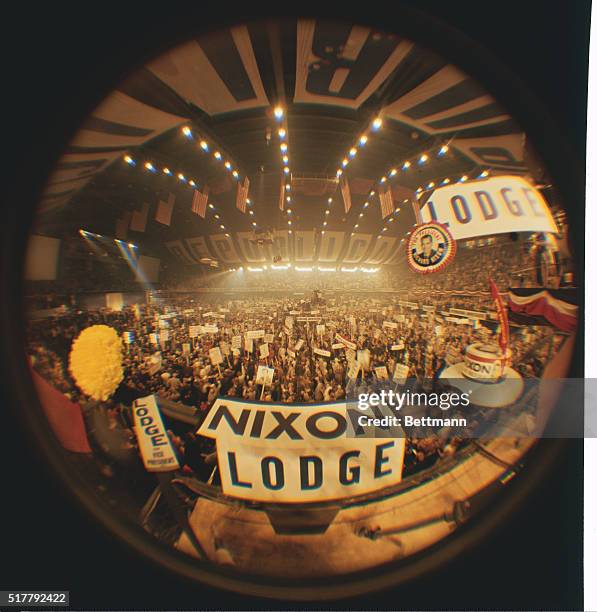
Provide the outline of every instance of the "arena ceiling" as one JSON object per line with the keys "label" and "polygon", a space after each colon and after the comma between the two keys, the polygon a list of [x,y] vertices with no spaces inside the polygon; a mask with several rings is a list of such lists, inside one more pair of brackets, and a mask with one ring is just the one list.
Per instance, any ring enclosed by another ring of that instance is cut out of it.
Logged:
{"label": "arena ceiling", "polygon": [[[131,76],[97,108],[70,145],[51,178],[41,204],[40,232],[71,234],[80,228],[108,236],[120,235],[132,212],[149,205],[148,220],[144,231],[125,230],[124,237],[150,252],[165,254],[163,246],[192,238],[218,235],[261,230],[361,233],[401,239],[415,223],[412,203],[424,197],[430,183],[477,176],[482,172],[527,174],[524,136],[513,120],[474,80],[429,52],[404,39],[362,27],[310,20],[292,20],[281,23],[263,23],[240,26],[189,42],[161,56]],[[279,209],[279,195],[283,166],[278,129],[285,127],[292,200]],[[204,220],[192,211],[193,188],[189,184],[191,178],[200,191],[208,185],[210,207]],[[377,191],[384,175],[392,189],[395,212],[384,220]],[[171,194],[175,199],[170,226],[155,221],[157,204]],[[236,208],[237,184],[232,168],[241,182],[248,176],[250,205],[244,213]],[[343,171],[350,187],[352,207],[346,214],[337,175],[344,158],[350,161]],[[279,104],[285,110],[283,121],[277,121],[272,109]],[[371,128],[377,116],[384,122],[378,131]],[[210,148],[207,154],[198,144],[204,140]],[[369,136],[364,146],[358,146],[362,134]],[[358,149],[353,159],[348,155],[351,147]],[[216,150],[223,156],[220,162],[213,157]],[[156,171],[145,169],[148,161]],[[135,165],[124,161],[129,155]],[[426,163],[417,163],[426,154]]]}

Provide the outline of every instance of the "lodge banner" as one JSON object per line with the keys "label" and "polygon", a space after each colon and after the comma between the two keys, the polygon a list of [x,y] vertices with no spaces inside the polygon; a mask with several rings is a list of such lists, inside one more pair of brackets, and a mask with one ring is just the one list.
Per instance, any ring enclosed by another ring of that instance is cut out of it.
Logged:
{"label": "lodge banner", "polygon": [[139,450],[146,470],[153,472],[159,472],[179,469],[179,464],[162,420],[154,394],[135,400],[133,405],[134,430],[137,438]]}
{"label": "lodge banner", "polygon": [[436,221],[446,225],[454,239],[458,240],[472,237],[513,232],[540,232],[557,233],[557,228],[547,204],[542,194],[523,178],[516,176],[498,176],[483,180],[462,182],[437,188],[421,209],[422,222]]}
{"label": "lodge banner", "polygon": [[347,437],[352,422],[361,412],[347,403],[317,404],[296,406],[255,403],[226,398],[218,398],[196,433],[216,440],[218,463],[224,493],[233,497],[256,501],[282,503],[302,503],[335,500],[372,492],[398,483],[401,479],[405,445],[405,437],[387,438]]}

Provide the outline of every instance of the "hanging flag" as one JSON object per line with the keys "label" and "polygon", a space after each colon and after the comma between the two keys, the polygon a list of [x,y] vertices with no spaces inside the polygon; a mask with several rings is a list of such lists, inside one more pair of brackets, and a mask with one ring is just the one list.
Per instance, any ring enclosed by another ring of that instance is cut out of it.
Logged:
{"label": "hanging flag", "polygon": [[175,196],[171,193],[170,193],[166,202],[159,200],[155,218],[156,221],[165,225],[170,226],[173,209],[175,200]]}
{"label": "hanging flag", "polygon": [[279,209],[283,211],[284,210],[285,194],[285,179],[284,175],[282,175],[280,184],[279,205]]}
{"label": "hanging flag", "polygon": [[201,193],[199,190],[194,190],[192,202],[192,212],[198,215],[204,219],[206,214],[206,209],[208,201],[209,187],[206,185]]}
{"label": "hanging flag", "polygon": [[391,189],[387,188],[384,192],[380,191],[378,193],[380,201],[381,210],[382,218],[385,218],[390,215],[394,212],[394,208],[392,196]]}
{"label": "hanging flag", "polygon": [[236,206],[241,212],[245,213],[249,189],[249,180],[246,176],[242,184],[239,182],[237,187],[237,191]]}
{"label": "hanging flag", "polygon": [[508,315],[500,294],[496,285],[492,278],[490,278],[489,282],[492,298],[495,304],[500,328],[499,339],[499,345],[503,354],[505,354],[509,343],[509,326]]}
{"label": "hanging flag", "polygon": [[345,213],[348,213],[351,207],[351,197],[349,185],[348,180],[344,177],[340,177],[340,187],[344,203],[344,207]]}
{"label": "hanging flag", "polygon": [[130,231],[145,232],[148,217],[149,207],[150,207],[149,203],[143,203],[140,210],[134,210],[131,217],[130,226]]}
{"label": "hanging flag", "polygon": [[127,232],[129,228],[129,224],[131,219],[131,213],[127,211],[123,213],[123,214],[120,218],[116,220],[115,234],[117,239],[122,240],[126,240],[127,236]]}

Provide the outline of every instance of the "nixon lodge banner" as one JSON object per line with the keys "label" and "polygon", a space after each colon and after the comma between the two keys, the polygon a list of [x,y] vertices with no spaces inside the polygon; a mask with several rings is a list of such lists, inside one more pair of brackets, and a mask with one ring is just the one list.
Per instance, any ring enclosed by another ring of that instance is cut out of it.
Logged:
{"label": "nixon lodge banner", "polygon": [[281,503],[305,503],[340,499],[372,492],[396,484],[401,481],[405,443],[404,437],[387,439],[346,436],[356,415],[363,414],[346,403],[318,404],[297,406],[255,403],[220,397],[213,405],[197,433],[216,440],[218,461],[223,491],[227,495],[248,500]]}

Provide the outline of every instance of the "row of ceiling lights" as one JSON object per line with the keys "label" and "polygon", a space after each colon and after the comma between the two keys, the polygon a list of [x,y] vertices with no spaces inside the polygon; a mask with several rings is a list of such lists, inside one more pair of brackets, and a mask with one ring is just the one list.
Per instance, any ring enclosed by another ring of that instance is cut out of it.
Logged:
{"label": "row of ceiling lights", "polygon": [[[291,194],[291,183],[290,179],[291,175],[289,158],[290,154],[288,144],[288,126],[285,112],[283,107],[279,105],[274,108],[273,113],[278,126],[278,135],[280,142],[281,157],[283,166],[285,198],[286,206],[290,206],[292,201]],[[289,233],[291,233],[292,220],[288,218],[287,223],[289,227]],[[288,215],[292,215],[292,210],[288,207],[286,211]]]}
{"label": "row of ceiling lights", "polygon": [[383,119],[378,115],[371,123],[369,128],[364,132],[362,133],[357,142],[352,146],[347,154],[343,159],[341,163],[341,167],[337,168],[336,175],[338,178],[343,174],[344,170],[356,156],[359,148],[363,148],[367,143],[369,139],[369,135],[373,132],[379,131],[383,124]]}

